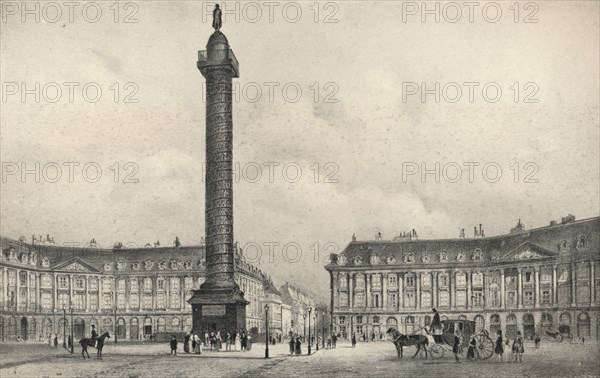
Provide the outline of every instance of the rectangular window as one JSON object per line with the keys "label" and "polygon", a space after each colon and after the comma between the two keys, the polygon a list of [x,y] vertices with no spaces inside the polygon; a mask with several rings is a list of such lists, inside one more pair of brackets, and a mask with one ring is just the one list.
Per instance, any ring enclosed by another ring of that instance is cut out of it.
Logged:
{"label": "rectangular window", "polygon": [[74,303],[73,305],[75,310],[84,310],[85,308],[85,298],[84,294],[78,293],[77,293],[73,295],[73,299]]}
{"label": "rectangular window", "polygon": [[499,291],[497,290],[491,290],[490,293],[490,304],[492,307],[496,307],[500,306],[499,297]]}
{"label": "rectangular window", "polygon": [[564,282],[569,280],[569,271],[567,267],[566,267],[563,266],[558,268],[558,276],[557,280],[560,282]]}
{"label": "rectangular window", "polygon": [[363,322],[363,318],[362,316],[358,316],[356,317],[357,321],[357,324],[362,324]]}
{"label": "rectangular window", "polygon": [[59,276],[58,279],[59,284],[59,288],[66,288],[68,287],[68,283],[67,278],[66,276]]}
{"label": "rectangular window", "polygon": [[84,279],[80,277],[76,277],[78,278],[75,278],[75,288],[78,289],[83,289],[84,287]]}
{"label": "rectangular window", "polygon": [[478,287],[482,287],[483,285],[483,274],[481,273],[473,273],[472,278],[472,280],[473,286]]}
{"label": "rectangular window", "polygon": [[[30,275],[29,285],[30,287],[35,288],[36,286],[36,276],[33,274]],[[2,274],[0,272],[0,279],[2,278]]]}
{"label": "rectangular window", "polygon": [[120,309],[125,309],[126,305],[125,307],[126,300],[125,302],[125,293],[118,293],[117,296],[117,307]]}
{"label": "rectangular window", "polygon": [[138,309],[139,307],[139,295],[136,291],[136,293],[131,293],[129,299],[130,307],[133,309]]}
{"label": "rectangular window", "polygon": [[515,306],[516,304],[516,296],[514,291],[511,291],[507,293],[507,305],[510,306]]}
{"label": "rectangular window", "polygon": [[180,289],[180,281],[178,277],[171,277],[170,282],[170,290],[173,291],[179,291]]}
{"label": "rectangular window", "polygon": [[173,291],[170,295],[170,307],[173,309],[178,309],[180,306],[179,294],[177,293],[173,293]]}
{"label": "rectangular window", "polygon": [[9,270],[8,273],[8,282],[9,286],[16,286],[16,271],[14,270]]}
{"label": "rectangular window", "polygon": [[439,279],[439,283],[438,286],[448,286],[448,276],[444,274],[445,275],[440,275],[438,279]]}
{"label": "rectangular window", "polygon": [[354,305],[357,307],[364,307],[365,303],[364,304],[365,299],[363,298],[365,298],[363,293],[356,293],[355,296],[355,301]]}
{"label": "rectangular window", "polygon": [[103,294],[103,308],[106,309],[112,309],[113,305],[113,298],[112,294]]}
{"label": "rectangular window", "polygon": [[529,290],[528,290],[524,292],[524,304],[527,305],[533,305],[533,301],[534,297],[533,295],[533,291]]}
{"label": "rectangular window", "polygon": [[415,297],[413,292],[407,292],[405,295],[405,307],[415,307]]}
{"label": "rectangular window", "polygon": [[424,307],[430,307],[431,305],[431,293],[428,291],[423,291],[421,295],[421,306]]}
{"label": "rectangular window", "polygon": [[456,276],[456,285],[459,286],[466,286],[466,274],[462,273],[458,273]]}
{"label": "rectangular window", "polygon": [[473,294],[473,306],[478,307],[484,306],[483,305],[483,292],[481,291],[474,291]]}
{"label": "rectangular window", "polygon": [[340,289],[341,288],[346,288],[347,286],[347,279],[345,275],[340,275],[338,280]]}
{"label": "rectangular window", "polygon": [[89,290],[92,291],[97,291],[98,289],[98,279],[96,278],[91,278],[89,281]]}
{"label": "rectangular window", "polygon": [[123,279],[121,279],[118,281],[117,290],[122,291],[126,290],[125,289],[125,280]]}
{"label": "rectangular window", "polygon": [[372,284],[373,288],[380,288],[381,286],[381,276],[379,275],[376,275],[372,276]]}
{"label": "rectangular window", "polygon": [[166,307],[165,298],[165,294],[163,293],[157,293],[157,305],[156,303],[157,309],[165,309]]}
{"label": "rectangular window", "polygon": [[544,269],[541,271],[540,280],[542,282],[551,282],[552,280],[552,271],[549,269]]}
{"label": "rectangular window", "polygon": [[63,308],[68,309],[70,304],[69,301],[69,294],[67,293],[59,293],[58,296],[58,306],[61,310]]}
{"label": "rectangular window", "polygon": [[525,283],[531,283],[532,281],[532,272],[528,271],[526,272],[525,273]]}
{"label": "rectangular window", "polygon": [[543,290],[542,292],[541,299],[541,303],[544,304],[550,304],[551,302],[550,298],[551,298],[550,294],[550,290]]}
{"label": "rectangular window", "polygon": [[414,287],[414,281],[415,277],[413,276],[406,276],[405,278],[405,282],[407,287]]}
{"label": "rectangular window", "polygon": [[25,287],[27,284],[27,276],[25,272],[21,272],[20,275],[20,285],[21,287]]}
{"label": "rectangular window", "polygon": [[52,308],[53,297],[51,292],[42,292],[41,295],[41,304],[43,309],[47,310],[51,310]]}
{"label": "rectangular window", "polygon": [[422,277],[422,286],[426,287],[430,287],[431,285],[431,275],[429,274],[423,274]]}
{"label": "rectangular window", "polygon": [[445,290],[439,292],[439,306],[442,307],[448,307],[450,303],[449,298],[449,292]]}
{"label": "rectangular window", "polygon": [[186,290],[192,290],[193,286],[193,278],[191,277],[185,277],[185,286]]}
{"label": "rectangular window", "polygon": [[144,309],[152,309],[152,295],[144,295],[143,302]]}
{"label": "rectangular window", "polygon": [[160,290],[164,290],[165,288],[165,283],[163,278],[158,278],[157,281],[157,289]]}
{"label": "rectangular window", "polygon": [[112,286],[113,288],[112,281],[113,280],[107,279],[106,278],[102,280],[102,287],[104,292],[107,292],[112,291]]}
{"label": "rectangular window", "polygon": [[339,306],[344,307],[348,306],[348,298],[346,293],[341,293],[339,296]]}
{"label": "rectangular window", "polygon": [[389,287],[396,287],[397,285],[397,276],[395,275],[389,275],[388,278],[388,283]]}
{"label": "rectangular window", "polygon": [[466,304],[466,292],[463,290],[458,290],[456,293],[456,305],[459,306],[465,306]]}
{"label": "rectangular window", "polygon": [[89,295],[90,306],[90,310],[93,311],[97,311],[99,306],[98,299],[98,295],[96,294],[93,294]]}
{"label": "rectangular window", "polygon": [[152,291],[152,282],[151,278],[144,278],[144,290],[147,291]]}
{"label": "rectangular window", "polygon": [[52,278],[49,274],[46,274],[42,275],[41,283],[42,287],[50,288],[52,285]]}
{"label": "rectangular window", "polygon": [[130,291],[137,292],[139,290],[138,281],[136,278],[130,280]]}
{"label": "rectangular window", "polygon": [[390,293],[388,297],[388,307],[396,308],[397,306],[397,294],[395,293]]}

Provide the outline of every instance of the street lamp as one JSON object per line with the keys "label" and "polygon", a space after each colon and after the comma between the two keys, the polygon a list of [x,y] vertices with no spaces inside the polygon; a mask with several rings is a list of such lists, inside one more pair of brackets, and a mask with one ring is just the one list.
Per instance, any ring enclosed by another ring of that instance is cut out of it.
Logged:
{"label": "street lamp", "polygon": [[114,309],[114,317],[115,331],[114,335],[115,339],[115,344],[117,344],[118,338],[118,332],[117,315],[117,306],[115,306]]}
{"label": "street lamp", "polygon": [[73,307],[71,306],[70,305],[71,323],[71,340],[70,353],[73,354],[74,352],[74,332],[73,313]]}
{"label": "street lamp", "polygon": [[62,307],[63,311],[63,348],[67,349],[66,340],[66,309],[64,303]]}
{"label": "street lamp", "polygon": [[316,350],[317,351],[319,351],[319,347],[318,332],[317,320],[318,318],[318,309],[315,309],[314,321],[315,331]]}
{"label": "street lamp", "polygon": [[306,313],[303,313],[304,324],[303,325],[303,336],[305,340],[306,338]]}
{"label": "street lamp", "polygon": [[312,311],[312,307],[309,307],[308,310],[309,313],[308,318],[308,355],[312,354],[311,353],[311,331],[310,320]]}
{"label": "street lamp", "polygon": [[265,338],[265,359],[269,358],[269,332],[268,319],[268,315],[269,307],[266,303],[264,307],[265,311],[265,331],[266,329]]}
{"label": "street lamp", "polygon": [[325,319],[324,314],[325,316],[325,311],[323,308],[322,313],[322,338],[323,336],[322,343],[322,349],[326,348],[325,347]]}

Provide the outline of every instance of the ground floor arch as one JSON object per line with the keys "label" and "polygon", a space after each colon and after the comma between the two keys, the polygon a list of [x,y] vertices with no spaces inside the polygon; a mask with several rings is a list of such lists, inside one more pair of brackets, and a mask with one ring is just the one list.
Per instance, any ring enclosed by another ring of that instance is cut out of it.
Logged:
{"label": "ground floor arch", "polygon": [[590,320],[589,315],[585,312],[583,312],[578,315],[577,320],[577,336],[581,338],[582,337],[588,338],[589,340],[590,332]]}
{"label": "ground floor arch", "polygon": [[540,330],[540,334],[542,335],[546,335],[546,332],[552,332],[553,326],[553,318],[551,314],[547,312],[543,312],[541,317]]}
{"label": "ground floor arch", "polygon": [[533,315],[529,313],[527,313],[523,315],[523,337],[528,340],[533,340],[535,336],[535,321]]}
{"label": "ground floor arch", "polygon": [[76,318],[74,322],[74,338],[75,340],[79,340],[85,337],[85,323],[84,319],[80,318]]}
{"label": "ground floor arch", "polygon": [[138,340],[139,338],[139,325],[137,316],[130,319],[130,339],[133,340]]}
{"label": "ground floor arch", "polygon": [[516,337],[517,330],[518,328],[517,319],[516,315],[512,314],[507,315],[506,326],[506,331],[505,333],[507,338],[511,338],[512,339]]}
{"label": "ground floor arch", "polygon": [[485,329],[485,320],[483,316],[481,315],[476,315],[474,318],[476,331],[478,332]]}
{"label": "ground floor arch", "polygon": [[489,330],[491,335],[496,335],[498,331],[502,329],[501,324],[501,320],[500,315],[496,314],[492,314],[490,318],[490,323]]}

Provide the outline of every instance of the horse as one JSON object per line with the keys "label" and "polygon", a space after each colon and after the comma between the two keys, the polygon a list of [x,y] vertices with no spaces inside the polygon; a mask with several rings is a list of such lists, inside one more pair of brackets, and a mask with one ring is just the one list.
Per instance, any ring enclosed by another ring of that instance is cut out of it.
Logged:
{"label": "horse", "polygon": [[[100,336],[96,341],[97,354],[97,358],[102,358],[102,351],[105,339],[110,337],[110,336],[109,332],[106,332]],[[91,341],[91,338],[84,338],[79,341],[79,342],[82,347],[82,356],[85,360],[85,356],[84,353],[87,354],[87,357],[90,358],[89,354],[87,350],[88,346],[93,346],[88,343]]]}
{"label": "horse", "polygon": [[423,349],[425,353],[426,360],[428,356],[427,353],[427,348],[429,341],[427,336],[421,334],[415,335],[404,335],[394,328],[389,328],[387,333],[393,337],[392,341],[396,347],[399,359],[401,359],[403,354],[403,347],[415,345],[417,348],[416,354],[411,357],[415,358],[418,353]]}

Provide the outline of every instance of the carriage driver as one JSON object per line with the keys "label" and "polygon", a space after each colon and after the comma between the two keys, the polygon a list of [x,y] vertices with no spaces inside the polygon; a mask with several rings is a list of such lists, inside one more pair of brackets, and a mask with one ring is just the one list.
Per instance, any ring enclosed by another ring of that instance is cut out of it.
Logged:
{"label": "carriage driver", "polygon": [[432,310],[434,314],[430,326],[430,333],[434,335],[438,335],[442,334],[442,327],[440,319],[440,316],[436,308],[433,308]]}
{"label": "carriage driver", "polygon": [[98,334],[95,329],[95,325],[92,325],[92,328],[90,342],[90,346],[95,347],[96,343],[96,341],[98,338]]}

